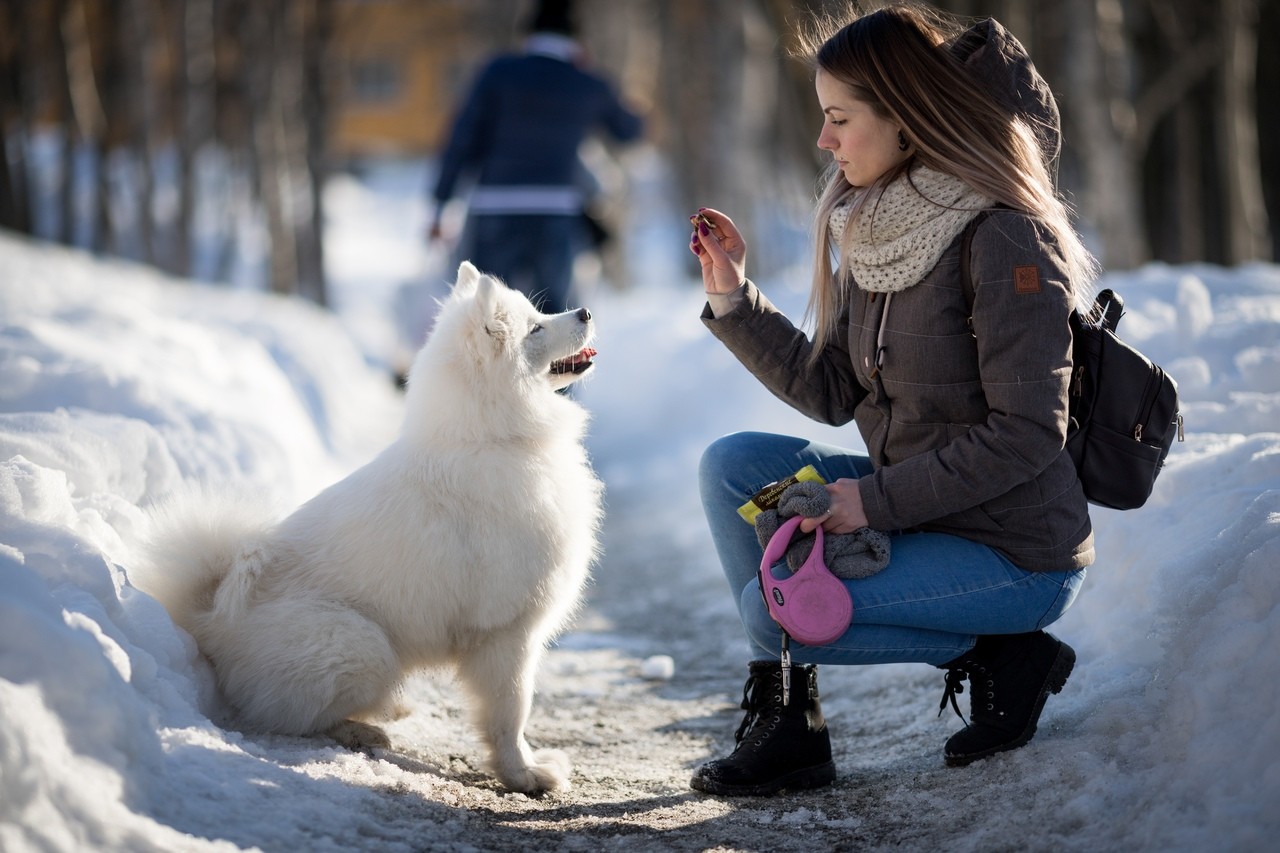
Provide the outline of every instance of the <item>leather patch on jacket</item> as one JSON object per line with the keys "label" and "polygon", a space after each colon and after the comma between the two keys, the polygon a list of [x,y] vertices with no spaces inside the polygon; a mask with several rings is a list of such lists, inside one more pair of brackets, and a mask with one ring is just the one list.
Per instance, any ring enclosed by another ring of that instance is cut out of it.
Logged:
{"label": "leather patch on jacket", "polygon": [[1037,265],[1023,265],[1014,267],[1014,278],[1015,292],[1021,294],[1030,294],[1042,292]]}

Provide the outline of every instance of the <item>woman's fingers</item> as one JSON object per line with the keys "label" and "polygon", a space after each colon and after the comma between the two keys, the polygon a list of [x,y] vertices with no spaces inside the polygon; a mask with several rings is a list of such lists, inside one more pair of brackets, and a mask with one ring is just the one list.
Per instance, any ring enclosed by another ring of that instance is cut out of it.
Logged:
{"label": "woman's fingers", "polygon": [[693,230],[690,240],[690,250],[698,256],[702,266],[706,288],[710,292],[727,293],[737,287],[744,277],[745,242],[729,217],[714,209],[703,208],[689,217]]}
{"label": "woman's fingers", "polygon": [[717,236],[722,240],[727,239],[741,239],[741,235],[730,217],[714,208],[700,208],[694,218],[700,218],[710,231],[719,232]]}

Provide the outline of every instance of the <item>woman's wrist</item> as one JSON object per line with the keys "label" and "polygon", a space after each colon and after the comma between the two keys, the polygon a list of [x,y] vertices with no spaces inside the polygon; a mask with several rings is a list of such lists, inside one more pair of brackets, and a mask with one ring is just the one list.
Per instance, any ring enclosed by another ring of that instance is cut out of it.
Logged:
{"label": "woman's wrist", "polygon": [[704,291],[713,316],[718,318],[732,312],[739,305],[744,301],[745,279],[743,284],[729,292],[720,292]]}
{"label": "woman's wrist", "polygon": [[735,288],[727,291],[722,291],[704,290],[704,293],[709,296],[722,296],[727,297],[742,290],[748,280],[744,277]]}

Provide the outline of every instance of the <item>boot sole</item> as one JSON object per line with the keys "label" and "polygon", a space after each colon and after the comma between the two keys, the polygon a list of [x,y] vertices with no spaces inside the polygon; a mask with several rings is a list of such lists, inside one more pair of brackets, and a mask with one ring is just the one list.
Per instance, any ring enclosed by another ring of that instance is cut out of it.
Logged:
{"label": "boot sole", "polygon": [[964,754],[945,754],[945,762],[947,766],[956,767],[964,766],[989,756],[1021,747],[1031,740],[1037,729],[1037,724],[1049,694],[1057,694],[1062,690],[1075,665],[1076,656],[1073,649],[1065,643],[1061,643],[1055,660],[1050,668],[1037,698],[1028,726],[1014,739],[979,752]]}
{"label": "boot sole", "polygon": [[831,760],[823,764],[801,769],[755,785],[731,785],[711,779],[702,778],[695,776],[690,783],[691,788],[706,793],[731,796],[769,796],[784,790],[802,790],[824,787],[833,783],[837,776],[835,766]]}

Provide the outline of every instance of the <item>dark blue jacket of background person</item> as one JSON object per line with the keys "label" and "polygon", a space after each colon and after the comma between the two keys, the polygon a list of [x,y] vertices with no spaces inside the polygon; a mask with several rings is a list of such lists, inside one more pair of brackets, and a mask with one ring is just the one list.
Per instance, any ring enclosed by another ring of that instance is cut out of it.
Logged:
{"label": "dark blue jacket of background person", "polygon": [[642,119],[627,109],[604,78],[576,66],[577,42],[560,34],[536,33],[526,41],[526,53],[496,57],[483,68],[461,108],[442,156],[434,193],[438,212],[465,178],[473,183],[468,205],[468,219],[460,252],[484,272],[494,274],[528,295],[548,314],[567,310],[575,249],[579,241],[584,199],[583,166],[579,158],[579,146],[589,134],[601,132],[622,143],[639,138],[643,130]]}

